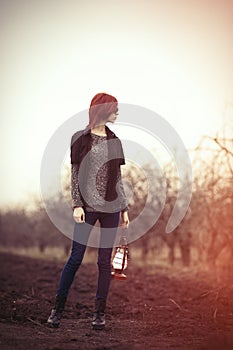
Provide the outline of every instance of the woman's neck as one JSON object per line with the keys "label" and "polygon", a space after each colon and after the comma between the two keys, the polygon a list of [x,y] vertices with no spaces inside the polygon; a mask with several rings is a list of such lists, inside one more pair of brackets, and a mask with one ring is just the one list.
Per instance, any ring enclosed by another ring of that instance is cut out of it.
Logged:
{"label": "woman's neck", "polygon": [[106,130],[105,125],[101,125],[97,126],[91,129],[91,133],[101,136],[106,136]]}

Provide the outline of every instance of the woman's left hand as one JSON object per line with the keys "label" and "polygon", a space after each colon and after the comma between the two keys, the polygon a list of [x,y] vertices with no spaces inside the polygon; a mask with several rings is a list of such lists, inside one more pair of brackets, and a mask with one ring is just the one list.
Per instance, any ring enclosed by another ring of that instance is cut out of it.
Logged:
{"label": "woman's left hand", "polygon": [[121,226],[124,228],[128,228],[129,224],[129,222],[128,211],[123,211],[125,212],[121,212],[121,218],[122,222]]}

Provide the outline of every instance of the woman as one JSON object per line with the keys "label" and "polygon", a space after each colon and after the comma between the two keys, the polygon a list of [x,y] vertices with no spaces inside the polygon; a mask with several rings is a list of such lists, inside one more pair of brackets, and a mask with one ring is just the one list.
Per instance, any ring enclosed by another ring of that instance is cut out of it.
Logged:
{"label": "woman", "polygon": [[55,305],[51,312],[47,322],[50,327],[58,327],[60,322],[69,290],[76,273],[82,262],[90,233],[97,220],[100,222],[100,242],[98,252],[98,283],[95,301],[95,309],[92,322],[93,329],[103,329],[105,326],[105,309],[111,278],[111,259],[112,249],[115,239],[120,217],[124,228],[128,227],[129,223],[127,203],[121,179],[121,173],[120,166],[125,163],[121,142],[118,138],[106,125],[107,122],[114,123],[117,117],[118,111],[118,103],[116,98],[105,93],[99,93],[92,99],[89,111],[89,123],[85,130],[79,131],[72,136],[71,145],[71,188],[74,224],[74,235],[71,254],[62,272],[60,281],[55,301]]}

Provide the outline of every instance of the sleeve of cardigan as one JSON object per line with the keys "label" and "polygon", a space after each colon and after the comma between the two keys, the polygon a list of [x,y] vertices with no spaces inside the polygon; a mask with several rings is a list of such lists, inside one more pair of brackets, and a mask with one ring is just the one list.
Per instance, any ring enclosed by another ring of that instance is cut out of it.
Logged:
{"label": "sleeve of cardigan", "polygon": [[83,202],[79,187],[78,175],[79,169],[79,165],[77,164],[71,164],[71,189],[72,205],[73,209],[76,207],[82,207],[84,203]]}

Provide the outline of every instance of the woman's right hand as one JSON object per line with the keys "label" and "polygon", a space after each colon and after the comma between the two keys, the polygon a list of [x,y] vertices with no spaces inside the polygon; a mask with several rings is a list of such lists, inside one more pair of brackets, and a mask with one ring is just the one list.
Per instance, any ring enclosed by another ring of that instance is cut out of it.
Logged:
{"label": "woman's right hand", "polygon": [[84,223],[85,221],[85,213],[82,207],[77,207],[75,208],[74,209],[73,213],[73,217],[75,221],[75,222],[80,223]]}

